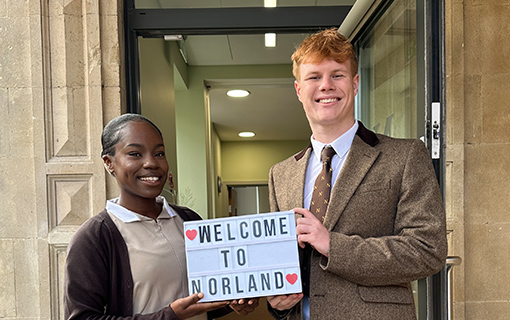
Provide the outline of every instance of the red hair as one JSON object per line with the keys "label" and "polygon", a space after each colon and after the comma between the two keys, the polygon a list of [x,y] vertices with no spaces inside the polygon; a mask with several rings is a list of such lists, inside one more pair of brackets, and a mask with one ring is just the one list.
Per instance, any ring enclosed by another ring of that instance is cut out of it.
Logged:
{"label": "red hair", "polygon": [[293,75],[299,82],[299,68],[302,63],[319,63],[326,59],[330,59],[340,63],[350,60],[352,73],[353,77],[357,74],[358,62],[352,45],[346,37],[339,33],[337,28],[332,28],[321,31],[306,38],[294,53],[291,58],[293,62]]}

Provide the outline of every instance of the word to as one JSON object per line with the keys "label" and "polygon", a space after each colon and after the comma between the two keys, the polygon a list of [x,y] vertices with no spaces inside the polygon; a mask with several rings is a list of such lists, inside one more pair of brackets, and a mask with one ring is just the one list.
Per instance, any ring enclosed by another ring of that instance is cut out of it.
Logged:
{"label": "word to", "polygon": [[302,291],[297,242],[295,227],[295,216],[293,211],[247,215],[198,221],[188,221],[184,223],[189,294],[204,292],[202,302],[256,297],[280,294],[298,293]]}

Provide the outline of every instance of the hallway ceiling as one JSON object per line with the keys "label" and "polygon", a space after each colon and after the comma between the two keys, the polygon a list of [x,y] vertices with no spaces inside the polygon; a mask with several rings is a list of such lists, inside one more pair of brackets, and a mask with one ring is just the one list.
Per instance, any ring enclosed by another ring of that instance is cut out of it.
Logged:
{"label": "hallway ceiling", "polygon": [[[283,79],[245,79],[208,81],[209,90],[211,119],[219,136],[222,141],[281,140],[308,140],[311,134],[303,109],[297,98],[294,87],[294,79],[291,77]],[[290,76],[292,68],[290,57],[296,45],[301,42],[305,35],[294,35],[277,35],[277,48],[264,48],[264,35],[190,36],[186,42],[189,65],[195,66],[228,65],[262,65],[287,64]],[[234,98],[227,96],[226,92],[231,89],[246,89],[252,94],[243,98]],[[241,131],[253,131],[256,135],[252,138],[240,138],[237,134]]]}
{"label": "hallway ceiling", "polygon": [[[301,103],[297,100],[292,77],[285,79],[242,79],[227,81],[208,81],[211,112],[211,120],[221,140],[228,141],[309,140],[311,133]],[[277,34],[277,44],[275,48],[265,48],[263,34],[231,34],[229,35],[190,35],[185,37],[184,44],[185,57],[190,66],[217,66],[289,64],[289,75],[292,67],[290,57],[296,47],[308,34]],[[263,7],[264,0],[136,0],[136,8],[158,8],[162,9],[252,7]],[[278,7],[307,6],[352,6],[356,0],[277,0]],[[225,94],[230,89],[246,89],[252,93],[246,98],[231,98]],[[253,131],[256,135],[252,138],[240,138],[237,134],[242,131]]]}

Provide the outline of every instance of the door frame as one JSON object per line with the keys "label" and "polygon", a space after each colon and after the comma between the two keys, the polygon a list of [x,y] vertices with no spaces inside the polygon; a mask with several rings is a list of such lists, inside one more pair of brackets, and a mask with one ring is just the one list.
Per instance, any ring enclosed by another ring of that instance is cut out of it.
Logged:
{"label": "door frame", "polygon": [[[350,10],[351,6],[257,8],[217,8],[195,9],[135,9],[135,0],[124,0],[124,26],[126,85],[127,97],[127,112],[141,113],[140,94],[140,81],[138,37],[163,38],[165,34],[198,35],[243,34],[251,34],[271,32],[300,33],[312,33],[322,29],[334,26],[340,26]],[[445,122],[446,96],[445,81],[444,0],[417,0],[417,4],[423,7],[423,17],[425,40],[423,44],[425,55],[425,80],[426,144],[430,151],[433,147],[435,129],[438,137],[439,154],[431,155],[432,161],[441,190],[444,198],[445,160]],[[426,288],[422,294],[426,297],[427,312],[426,319],[442,320],[448,318],[448,307],[445,303],[447,292],[446,266],[441,272],[422,281],[427,282],[422,287]],[[439,103],[439,128],[434,128],[432,117],[432,103]]]}
{"label": "door frame", "polygon": [[[446,92],[445,33],[445,5],[444,0],[422,0],[424,4],[425,20],[425,68],[426,80],[425,84],[426,92],[425,99],[427,112],[426,117],[426,130],[427,144],[432,160],[443,198],[445,198],[446,159],[445,155],[446,145]],[[445,320],[450,318],[448,305],[449,301],[448,292],[447,265],[439,273],[427,278],[427,319],[434,319]]]}

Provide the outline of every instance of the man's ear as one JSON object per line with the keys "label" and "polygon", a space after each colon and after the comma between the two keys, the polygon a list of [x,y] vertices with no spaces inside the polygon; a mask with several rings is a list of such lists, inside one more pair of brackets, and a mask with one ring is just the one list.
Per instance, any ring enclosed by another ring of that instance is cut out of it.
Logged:
{"label": "man's ear", "polygon": [[353,79],[353,87],[355,95],[358,93],[359,85],[359,73],[356,73],[356,74]]}
{"label": "man's ear", "polygon": [[301,97],[301,88],[297,80],[295,80],[294,83],[295,88],[297,96],[300,102],[302,102]]}

